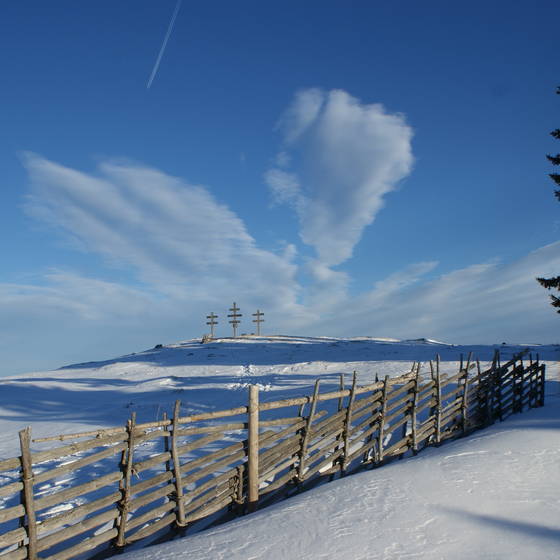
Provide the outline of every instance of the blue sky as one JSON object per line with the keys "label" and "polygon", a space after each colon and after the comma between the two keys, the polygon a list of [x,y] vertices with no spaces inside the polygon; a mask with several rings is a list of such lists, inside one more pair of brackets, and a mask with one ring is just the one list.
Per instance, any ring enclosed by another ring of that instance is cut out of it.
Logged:
{"label": "blue sky", "polygon": [[[175,7],[176,1],[21,2],[4,4],[0,27],[2,69],[0,120],[0,221],[3,264],[0,268],[0,372],[6,374],[107,357],[203,334],[205,314],[213,310],[222,317],[234,298],[247,316],[259,307],[266,312],[266,331],[276,333],[438,338],[451,342],[558,342],[558,316],[533,278],[560,270],[560,222],[545,154],[559,151],[548,131],[560,126],[559,65],[555,41],[560,5],[556,2],[240,2],[182,3],[152,87],[146,87]],[[230,333],[222,322],[217,333]]]}

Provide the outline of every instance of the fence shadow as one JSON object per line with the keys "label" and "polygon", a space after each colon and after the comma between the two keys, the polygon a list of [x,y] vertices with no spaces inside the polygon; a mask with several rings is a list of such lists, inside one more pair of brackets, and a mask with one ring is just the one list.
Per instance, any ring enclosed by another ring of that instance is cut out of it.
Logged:
{"label": "fence shadow", "polygon": [[445,507],[438,507],[438,509],[446,514],[452,515],[481,525],[489,525],[507,532],[520,533],[532,538],[545,539],[557,542],[560,546],[560,529],[557,527],[549,527],[534,523],[520,521],[497,516],[476,513],[458,509]]}
{"label": "fence shadow", "polygon": [[[114,379],[103,379],[88,377],[66,379],[54,377],[30,377],[0,383],[0,407],[5,413],[0,415],[0,419],[29,424],[50,421],[110,426],[116,423],[124,424],[132,412],[136,412],[139,422],[160,420],[162,412],[170,409],[177,398],[184,401],[184,412],[190,415],[215,410],[215,403],[227,403],[232,407],[245,405],[247,386],[257,383],[262,387],[263,400],[283,399],[301,395],[306,390],[301,381],[309,380],[309,392],[319,373],[310,373],[305,375],[272,373],[257,376],[245,375],[212,375],[208,385],[202,387],[204,380],[199,376],[162,376],[140,380]],[[321,374],[323,387],[338,386],[340,373]],[[283,388],[270,391],[266,388],[279,386]]]}

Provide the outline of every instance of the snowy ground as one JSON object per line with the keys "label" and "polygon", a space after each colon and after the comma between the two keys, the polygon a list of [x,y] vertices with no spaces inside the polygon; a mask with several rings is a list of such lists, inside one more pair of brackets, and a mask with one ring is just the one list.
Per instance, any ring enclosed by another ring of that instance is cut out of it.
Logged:
{"label": "snowy ground", "polygon": [[422,361],[424,373],[428,371],[427,362],[439,352],[442,360],[442,370],[456,373],[461,352],[466,357],[470,350],[482,361],[490,361],[496,347],[500,350],[504,359],[528,346],[552,367],[551,376],[560,356],[560,346],[516,345],[458,346],[423,340],[407,341],[366,338],[339,339],[321,337],[265,336],[233,339],[219,339],[207,344],[192,340],[113,359],[68,366],[57,370],[0,378],[0,457],[17,454],[17,431],[31,424],[34,438],[124,424],[134,410],[139,422],[159,420],[164,411],[170,412],[176,399],[182,400],[182,415],[247,404],[247,389],[250,384],[260,384],[262,402],[310,393],[316,378],[322,378],[322,392],[338,386],[340,373],[345,373],[349,384],[352,371],[358,371],[358,384],[372,383],[376,374],[395,376],[410,370],[413,360]]}
{"label": "snowy ground", "polygon": [[393,463],[379,469],[348,476],[243,518],[189,537],[120,556],[121,560],[240,560],[397,559],[558,559],[560,549],[560,396],[549,396],[547,406],[515,416],[464,439],[426,450],[416,457]]}
{"label": "snowy ground", "polygon": [[[311,558],[410,558],[549,558],[560,546],[560,455],[560,424],[558,383],[550,381],[546,408],[516,416],[472,437],[423,452],[419,457],[337,481],[222,527],[159,547],[130,553],[129,558],[178,558],[187,553],[190,558]],[[164,411],[170,412],[175,399],[182,400],[181,415],[247,404],[247,385],[260,384],[262,401],[307,394],[318,376],[325,392],[339,384],[339,374],[357,371],[359,384],[370,383],[376,376],[397,375],[409,371],[414,360],[422,361],[424,372],[437,352],[441,355],[443,372],[456,373],[461,352],[465,357],[471,351],[484,362],[490,361],[496,347],[505,359],[529,346],[547,365],[547,379],[558,380],[560,347],[532,345],[459,346],[424,340],[406,341],[366,338],[342,339],[310,337],[273,336],[215,340],[207,344],[192,340],[102,362],[72,365],[55,371],[0,378],[0,458],[18,455],[17,430],[31,424],[34,438],[124,424],[134,410],[140,422],[160,419]]]}

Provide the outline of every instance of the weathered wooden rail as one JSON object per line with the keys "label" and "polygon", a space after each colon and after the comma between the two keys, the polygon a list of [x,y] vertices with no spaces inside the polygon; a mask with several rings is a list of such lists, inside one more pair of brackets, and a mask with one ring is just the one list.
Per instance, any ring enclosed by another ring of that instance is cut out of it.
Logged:
{"label": "weathered wooden rail", "polygon": [[0,499],[5,502],[0,514],[0,560],[49,558],[63,560],[109,548],[117,550],[168,529],[184,528],[201,521],[242,514],[293,489],[297,490],[320,479],[367,465],[377,466],[409,452],[415,454],[425,447],[485,426],[522,410],[544,405],[545,365],[529,358],[525,364],[521,353],[502,365],[497,354],[491,366],[484,371],[469,357],[455,375],[443,375],[438,358],[430,364],[430,374],[422,377],[418,363],[407,374],[359,387],[355,376],[347,389],[342,375],[339,390],[321,394],[318,380],[312,395],[259,404],[258,386],[250,387],[248,406],[182,417],[177,401],[172,418],[138,425],[133,415],[126,426],[32,440],[36,445],[60,441],[55,448],[32,451],[30,428],[20,431],[21,456],[0,460]]}

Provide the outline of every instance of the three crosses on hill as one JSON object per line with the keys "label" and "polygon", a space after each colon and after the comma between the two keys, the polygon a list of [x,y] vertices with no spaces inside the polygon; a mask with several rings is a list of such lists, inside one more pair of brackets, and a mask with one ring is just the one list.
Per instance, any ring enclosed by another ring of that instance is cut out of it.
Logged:
{"label": "three crosses on hill", "polygon": [[[237,328],[241,321],[239,319],[243,315],[239,313],[240,309],[234,301],[233,307],[228,310],[232,313],[227,316],[232,319],[228,321],[232,325],[233,333],[233,337],[237,337]],[[256,335],[260,337],[260,325],[265,320],[261,317],[265,314],[258,309],[256,312],[251,315],[257,318],[251,321],[256,324]],[[210,326],[210,337],[214,339],[214,331],[215,327],[218,323],[216,319],[219,317],[212,312],[206,318],[210,320],[205,323]]]}

